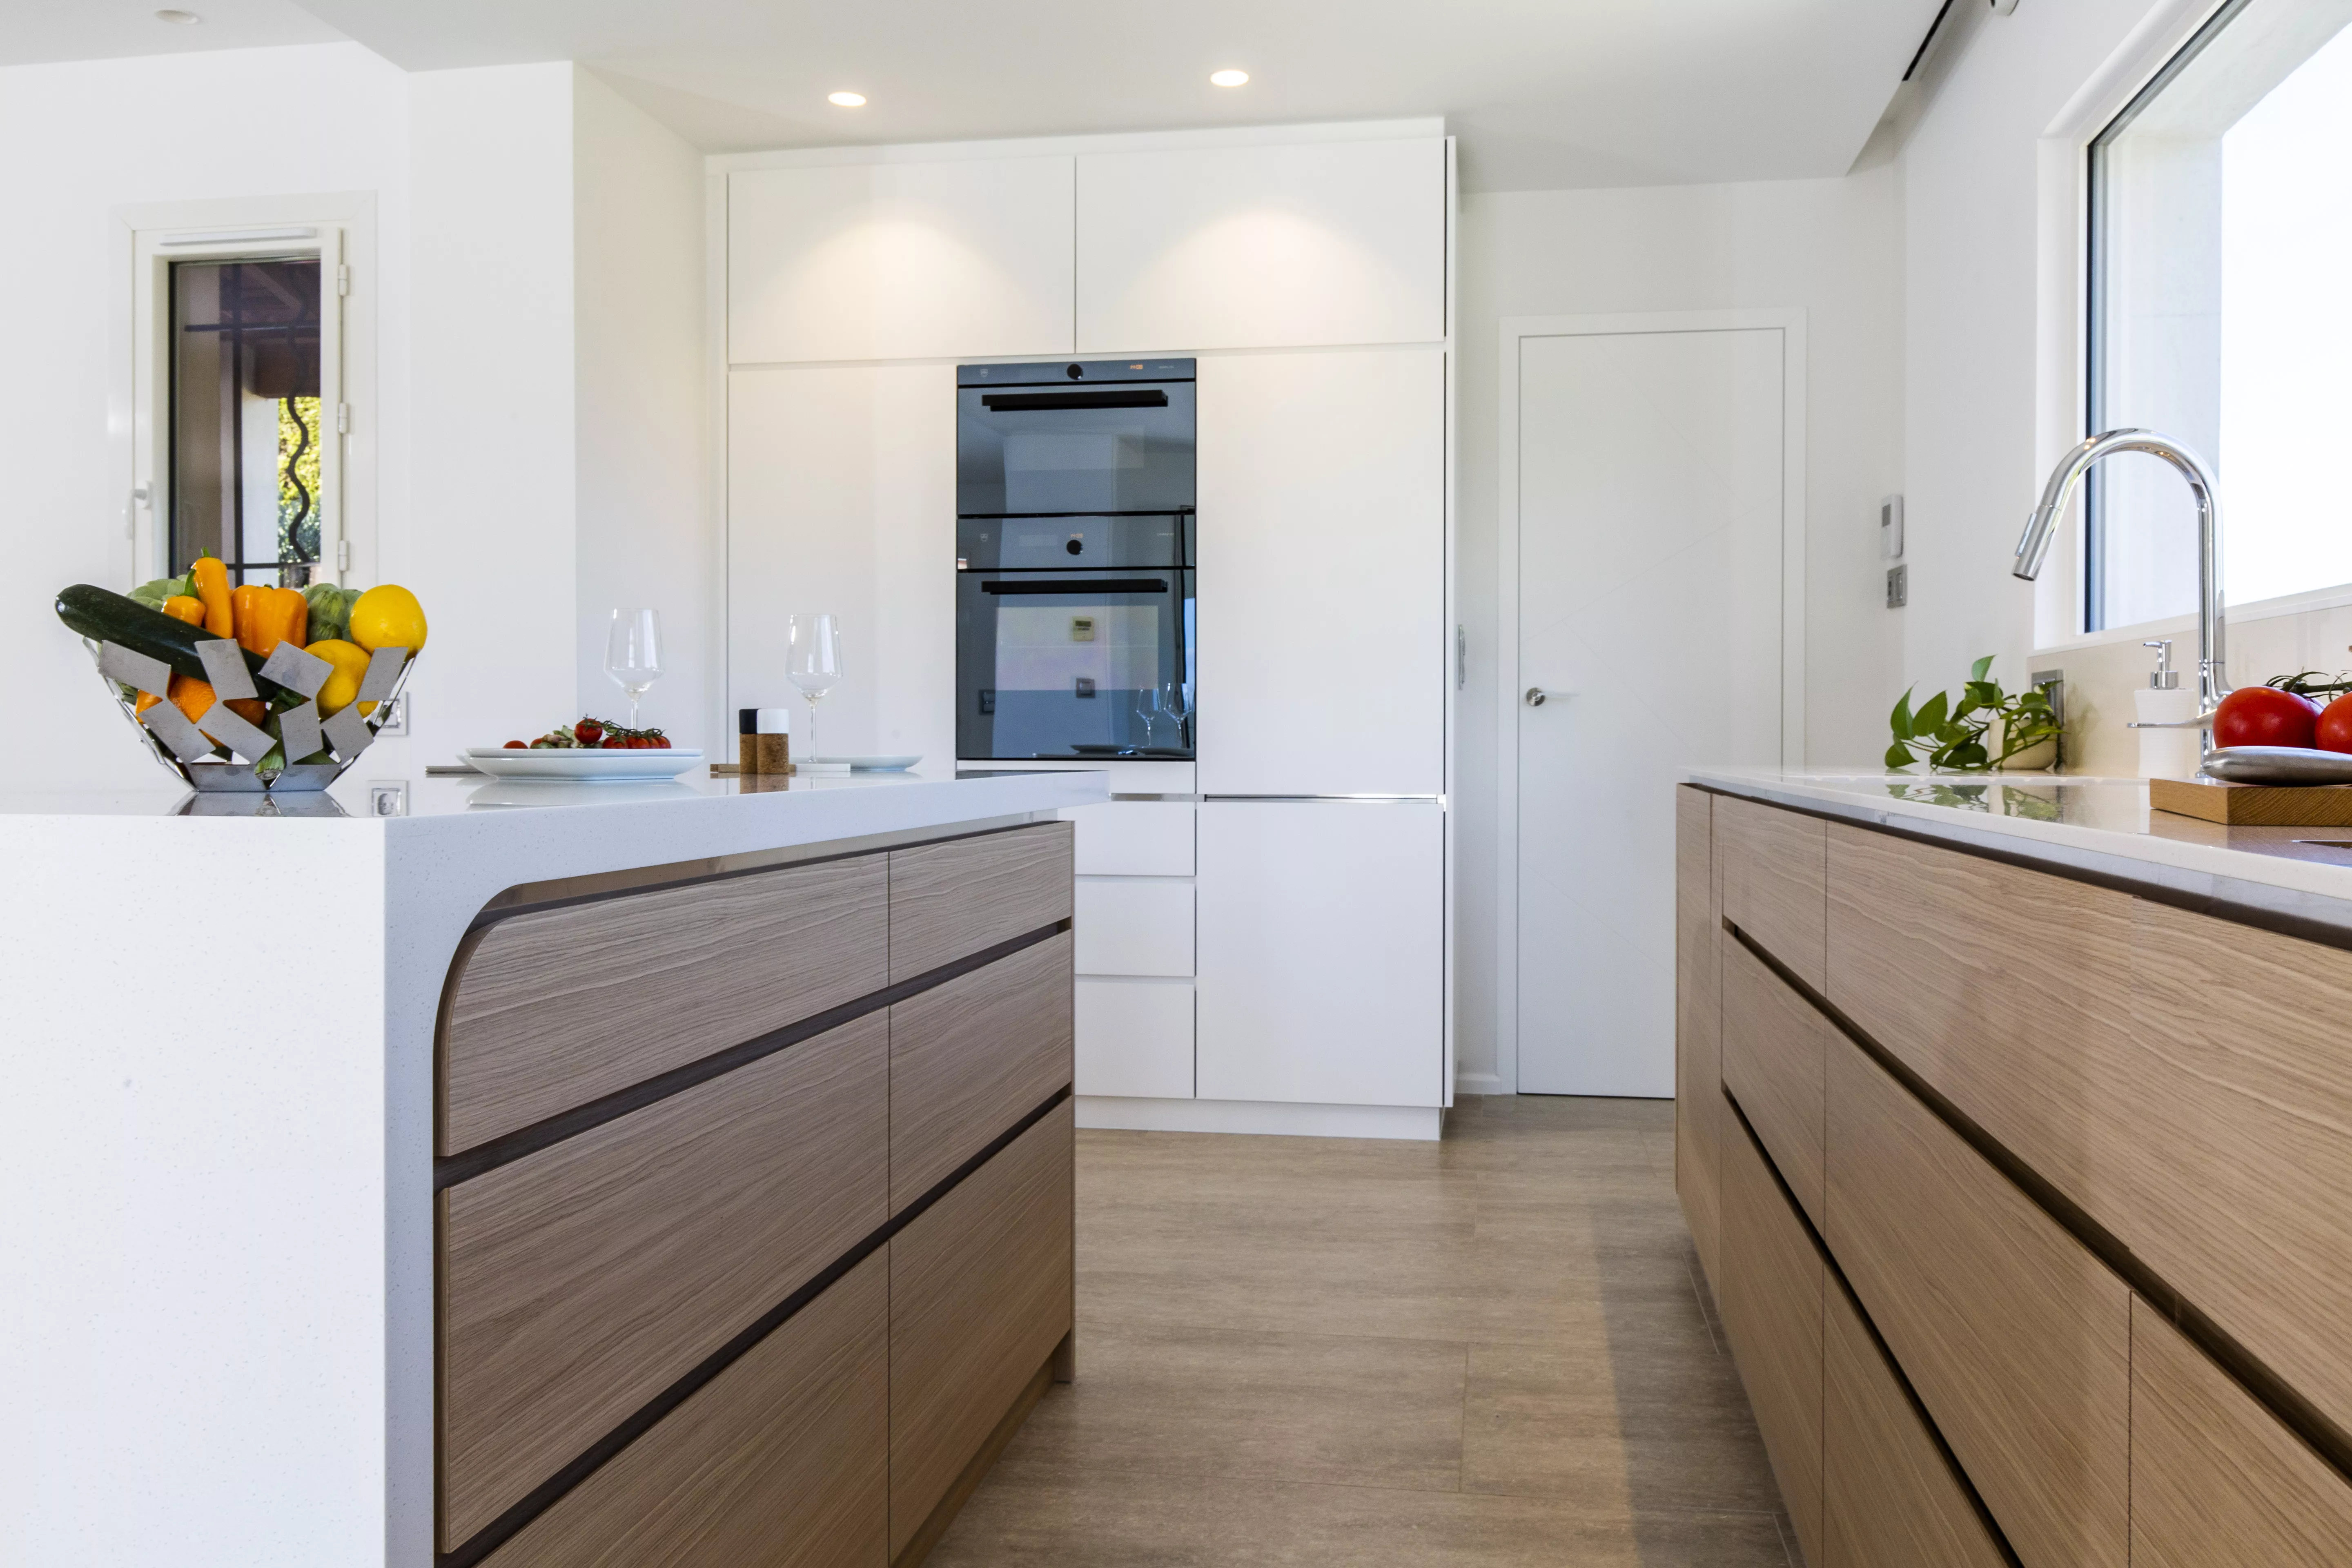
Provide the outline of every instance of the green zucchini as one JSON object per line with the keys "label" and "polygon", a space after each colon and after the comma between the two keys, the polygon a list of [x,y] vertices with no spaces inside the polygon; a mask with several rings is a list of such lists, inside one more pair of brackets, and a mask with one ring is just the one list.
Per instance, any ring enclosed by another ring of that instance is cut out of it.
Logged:
{"label": "green zucchini", "polygon": [[[88,584],[76,584],[59,591],[55,606],[61,622],[77,634],[98,642],[110,641],[163,662],[176,673],[202,681],[208,679],[196,647],[200,641],[215,639],[203,627],[181,621],[124,595]],[[262,698],[273,700],[282,696],[299,702],[299,694],[259,674],[263,661],[248,650],[240,650]]]}

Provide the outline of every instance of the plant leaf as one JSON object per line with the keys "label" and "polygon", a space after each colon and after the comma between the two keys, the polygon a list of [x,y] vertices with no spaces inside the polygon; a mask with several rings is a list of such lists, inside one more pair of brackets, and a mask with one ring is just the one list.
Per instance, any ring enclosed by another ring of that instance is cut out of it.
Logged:
{"label": "plant leaf", "polygon": [[1948,721],[1948,700],[1947,693],[1939,691],[1915,710],[1915,732],[1932,733],[1937,731]]}
{"label": "plant leaf", "polygon": [[1981,682],[1986,680],[1995,656],[1988,655],[1978,659],[1971,665],[1970,681]]}
{"label": "plant leaf", "polygon": [[1883,759],[1884,764],[1893,770],[1910,766],[1916,761],[1906,745],[1898,742],[1889,747]]}
{"label": "plant leaf", "polygon": [[1907,689],[1893,709],[1890,720],[1891,728],[1895,740],[1901,741],[1909,739],[1915,733],[1911,706],[1912,689]]}

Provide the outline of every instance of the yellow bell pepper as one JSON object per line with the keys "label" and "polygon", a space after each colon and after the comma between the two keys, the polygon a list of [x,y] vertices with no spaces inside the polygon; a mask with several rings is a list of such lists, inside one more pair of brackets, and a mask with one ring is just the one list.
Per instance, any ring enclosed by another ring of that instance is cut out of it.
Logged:
{"label": "yellow bell pepper", "polygon": [[217,557],[203,556],[193,563],[190,574],[191,582],[205,608],[205,628],[215,637],[233,637],[236,627],[226,566]]}

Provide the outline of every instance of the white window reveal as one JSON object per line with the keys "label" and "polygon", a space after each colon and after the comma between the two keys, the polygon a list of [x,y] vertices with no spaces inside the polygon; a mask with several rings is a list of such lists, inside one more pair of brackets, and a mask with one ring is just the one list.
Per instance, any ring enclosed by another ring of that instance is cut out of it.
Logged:
{"label": "white window reveal", "polygon": [[[2341,456],[2352,421],[2352,300],[2342,282],[2352,232],[2352,0],[2231,0],[2095,141],[2091,152],[2089,425],[2095,430],[2134,425],[2165,431],[2208,458],[2221,476],[2225,523],[2224,583],[2229,602],[2242,604],[2352,584],[2352,493],[2343,486]],[[2088,500],[2083,628],[2091,632],[2191,613],[2198,591],[2194,520],[2181,486],[2152,458],[2125,457],[2095,469]]]}

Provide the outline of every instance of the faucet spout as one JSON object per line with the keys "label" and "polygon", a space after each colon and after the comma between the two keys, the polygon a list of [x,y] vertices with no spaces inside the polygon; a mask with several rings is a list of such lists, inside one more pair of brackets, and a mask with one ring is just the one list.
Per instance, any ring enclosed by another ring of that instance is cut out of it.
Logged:
{"label": "faucet spout", "polygon": [[[2199,668],[2200,719],[2209,719],[2231,688],[2226,674],[2226,637],[2221,549],[2221,523],[2217,484],[2211,470],[2198,455],[2168,437],[2146,429],[2120,428],[2090,437],[2067,454],[2052,472],[2017,548],[2013,575],[2029,581],[2039,577],[2059,521],[2081,479],[2096,463],[2118,452],[2141,452],[2164,459],[2188,483],[2197,508],[2199,552]],[[2210,749],[2210,724],[2203,726],[2206,748]]]}

